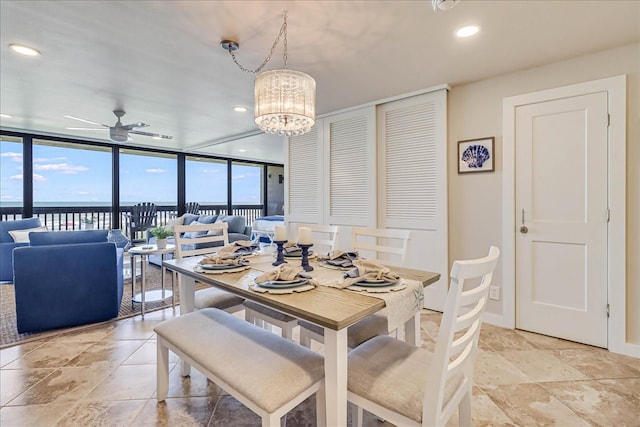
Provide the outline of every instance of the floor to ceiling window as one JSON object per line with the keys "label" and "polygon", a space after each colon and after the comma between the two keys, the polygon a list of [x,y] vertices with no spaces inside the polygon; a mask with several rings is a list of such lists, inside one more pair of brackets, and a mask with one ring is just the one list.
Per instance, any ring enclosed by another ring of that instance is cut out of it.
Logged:
{"label": "floor to ceiling window", "polygon": [[0,206],[4,208],[9,208],[14,209],[15,214],[21,214],[23,202],[23,155],[22,138],[0,135]]}
{"label": "floor to ceiling window", "polygon": [[[41,139],[33,139],[33,201],[34,211],[50,229],[80,229],[84,224],[98,222],[104,225],[109,225],[112,188],[111,150],[106,147],[60,142]],[[54,207],[64,209],[69,213],[64,216],[56,216],[44,213]],[[74,209],[78,207],[87,208],[95,208],[92,213]]]}
{"label": "floor to ceiling window", "polygon": [[63,143],[37,139],[33,140],[33,192],[34,206],[64,206],[78,204],[84,206],[111,206],[111,183],[112,179],[111,170],[111,152],[109,148],[87,145]]}
{"label": "floor to ceiling window", "polygon": [[186,202],[198,202],[201,206],[210,205],[219,206],[223,209],[226,209],[228,196],[227,161],[223,160],[211,159],[191,156],[187,156],[185,164],[185,196]]}
{"label": "floor to ceiling window", "polygon": [[129,206],[143,202],[151,202],[161,206],[175,207],[177,202],[177,164],[176,155],[126,149],[120,149],[120,206]]}

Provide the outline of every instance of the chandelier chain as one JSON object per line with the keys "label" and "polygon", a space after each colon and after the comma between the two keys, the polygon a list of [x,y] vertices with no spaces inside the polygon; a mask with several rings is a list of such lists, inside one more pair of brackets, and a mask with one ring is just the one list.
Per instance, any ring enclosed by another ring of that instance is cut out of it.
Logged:
{"label": "chandelier chain", "polygon": [[283,15],[284,15],[284,21],[282,25],[279,33],[272,46],[269,54],[264,60],[259,67],[254,70],[246,68],[239,63],[233,50],[231,46],[228,47],[228,50],[235,64],[244,72],[256,74],[262,71],[262,70],[271,59],[274,52],[282,36],[284,36],[283,45],[284,43],[284,55],[283,53],[284,67],[286,70],[287,66],[287,61],[288,57],[287,52],[287,11],[285,11]]}

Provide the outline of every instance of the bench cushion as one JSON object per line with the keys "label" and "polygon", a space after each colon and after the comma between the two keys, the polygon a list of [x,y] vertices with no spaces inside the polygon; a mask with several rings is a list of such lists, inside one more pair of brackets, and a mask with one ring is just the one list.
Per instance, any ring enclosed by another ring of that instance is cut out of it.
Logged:
{"label": "bench cushion", "polygon": [[229,384],[245,397],[267,412],[272,413],[324,377],[324,360],[322,356],[308,349],[249,323],[233,315],[217,309],[203,309],[165,321],[154,328],[156,333],[221,380]]}

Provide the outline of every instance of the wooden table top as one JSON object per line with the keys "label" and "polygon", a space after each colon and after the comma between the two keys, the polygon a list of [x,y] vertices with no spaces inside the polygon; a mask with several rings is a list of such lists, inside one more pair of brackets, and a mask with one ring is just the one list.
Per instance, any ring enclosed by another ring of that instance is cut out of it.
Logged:
{"label": "wooden table top", "polygon": [[[168,269],[189,276],[202,283],[217,287],[273,308],[290,315],[334,330],[340,330],[384,308],[385,300],[361,293],[348,291],[326,286],[318,286],[310,291],[288,294],[272,294],[252,291],[249,287],[260,274],[273,268],[273,253],[251,257],[251,269],[233,273],[213,274],[195,272],[194,268],[202,257],[193,257],[163,261],[164,266]],[[426,286],[438,282],[440,273],[397,267],[390,267],[404,278],[421,281]],[[309,262],[315,269],[309,273],[321,282],[336,280],[344,272],[323,267],[313,260]]]}

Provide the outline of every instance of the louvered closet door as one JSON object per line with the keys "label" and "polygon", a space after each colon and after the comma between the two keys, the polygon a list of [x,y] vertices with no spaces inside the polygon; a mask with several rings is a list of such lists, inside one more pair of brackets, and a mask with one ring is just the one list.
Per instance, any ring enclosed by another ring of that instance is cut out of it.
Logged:
{"label": "louvered closet door", "polygon": [[376,226],[376,168],[375,107],[367,107],[358,110],[331,116],[324,118],[324,151],[325,169],[328,173],[324,176],[324,201],[325,223],[339,225]]}
{"label": "louvered closet door", "polygon": [[382,228],[407,229],[412,231],[407,262],[408,267],[421,268],[439,272],[442,278],[438,284],[426,288],[425,305],[433,309],[442,309],[445,297],[448,272],[447,201],[446,116],[446,89],[438,91],[387,103],[378,106],[378,177],[379,211],[378,226]]}
{"label": "louvered closet door", "polygon": [[287,145],[286,156],[285,203],[285,214],[287,222],[322,223],[322,193],[321,189],[323,164],[322,159],[322,122],[320,119],[309,133],[301,136],[289,138]]}

